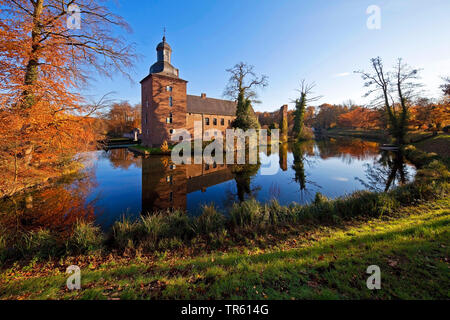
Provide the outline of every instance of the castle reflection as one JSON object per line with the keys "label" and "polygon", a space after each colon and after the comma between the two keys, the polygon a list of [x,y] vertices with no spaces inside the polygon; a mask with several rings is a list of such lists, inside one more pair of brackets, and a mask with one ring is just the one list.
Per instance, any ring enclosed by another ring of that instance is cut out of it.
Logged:
{"label": "castle reflection", "polygon": [[175,165],[170,161],[170,157],[158,157],[152,156],[142,160],[142,212],[145,213],[169,209],[187,209],[187,195],[194,192],[199,191],[205,192],[210,187],[232,180],[236,178],[235,166],[223,164],[209,164],[205,163],[201,164],[179,165]]}

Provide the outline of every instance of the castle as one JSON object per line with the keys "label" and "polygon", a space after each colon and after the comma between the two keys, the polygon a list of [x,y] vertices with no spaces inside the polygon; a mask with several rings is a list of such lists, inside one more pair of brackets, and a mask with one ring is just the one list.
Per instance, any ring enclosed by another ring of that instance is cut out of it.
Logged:
{"label": "castle", "polygon": [[236,113],[236,103],[231,101],[209,98],[204,94],[197,96],[187,95],[187,81],[179,78],[179,71],[171,63],[171,56],[172,50],[164,36],[162,42],[157,45],[157,62],[151,66],[149,74],[141,82],[142,120],[142,145],[149,147],[159,147],[166,141],[170,144],[172,135],[177,129],[187,129],[193,137],[194,122],[202,122],[202,133],[208,134],[205,130],[219,130],[224,136],[226,129],[230,128]]}

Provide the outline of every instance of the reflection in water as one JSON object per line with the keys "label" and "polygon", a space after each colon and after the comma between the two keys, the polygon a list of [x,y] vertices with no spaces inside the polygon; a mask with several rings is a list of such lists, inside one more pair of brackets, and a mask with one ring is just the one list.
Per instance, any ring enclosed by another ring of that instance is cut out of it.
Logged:
{"label": "reflection in water", "polygon": [[397,186],[406,184],[409,180],[409,176],[404,155],[401,151],[393,152],[383,151],[380,158],[372,164],[366,164],[366,181],[357,178],[367,189],[375,191],[384,191],[386,192]]}
{"label": "reflection in water", "polygon": [[[314,194],[320,187],[318,184],[312,181],[307,180],[305,169],[305,164],[310,168],[314,166],[315,158],[314,145],[315,145],[314,141],[305,141],[303,142],[297,142],[292,145],[292,151],[294,159],[292,168],[295,174],[294,176],[294,180],[299,186],[300,203],[305,203],[309,197],[314,196],[311,189],[314,185]],[[306,186],[309,185],[310,187]]]}
{"label": "reflection in water", "polygon": [[395,186],[407,182],[415,170],[405,163],[403,155],[384,152],[380,154],[378,144],[359,140],[341,139],[329,139],[329,140],[305,142],[293,145],[287,144],[280,145],[279,153],[273,154],[270,149],[260,156],[271,160],[281,168],[276,175],[265,176],[260,173],[261,164],[253,165],[224,165],[212,164],[172,165],[170,157],[152,156],[145,158],[137,156],[125,149],[94,152],[90,174],[82,179],[70,180],[47,189],[0,201],[0,230],[34,230],[40,228],[46,228],[63,233],[78,219],[96,220],[104,229],[108,229],[114,222],[126,215],[131,219],[136,218],[142,213],[171,209],[185,209],[191,214],[197,214],[200,205],[213,203],[224,212],[234,203],[253,198],[264,203],[276,198],[283,206],[296,202],[302,204],[312,201],[317,191],[332,199],[359,190],[367,189],[381,191],[391,189]]}
{"label": "reflection in water", "polygon": [[8,238],[11,239],[25,232],[34,231],[41,229],[45,229],[57,234],[64,238],[72,228],[77,221],[93,221],[95,217],[94,212],[94,201],[87,201],[87,198],[93,187],[93,180],[91,175],[87,175],[82,178],[74,180],[72,179],[41,191],[18,195],[10,198],[5,198],[0,201],[0,232]]}

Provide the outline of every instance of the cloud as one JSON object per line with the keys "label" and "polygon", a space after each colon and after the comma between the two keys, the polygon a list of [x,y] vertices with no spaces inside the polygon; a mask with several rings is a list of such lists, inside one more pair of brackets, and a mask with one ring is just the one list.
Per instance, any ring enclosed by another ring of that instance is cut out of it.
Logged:
{"label": "cloud", "polygon": [[351,75],[351,73],[347,72],[342,72],[344,73],[339,73],[332,76],[334,77],[345,77]]}
{"label": "cloud", "polygon": [[343,182],[348,182],[349,180],[348,178],[340,177],[334,177],[331,179],[336,181]]}

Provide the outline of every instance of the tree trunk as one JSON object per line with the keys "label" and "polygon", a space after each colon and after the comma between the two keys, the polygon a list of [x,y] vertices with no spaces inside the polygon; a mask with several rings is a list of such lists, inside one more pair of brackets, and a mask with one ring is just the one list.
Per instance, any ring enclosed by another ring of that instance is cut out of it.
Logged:
{"label": "tree trunk", "polygon": [[40,22],[43,9],[43,4],[44,0],[36,0],[33,4],[33,26],[32,30],[31,35],[32,44],[31,51],[28,62],[26,67],[25,80],[24,78],[25,89],[23,93],[24,99],[23,108],[29,108],[34,104],[35,100],[34,93],[32,87],[36,82],[38,78],[39,55],[41,35],[41,29]]}

